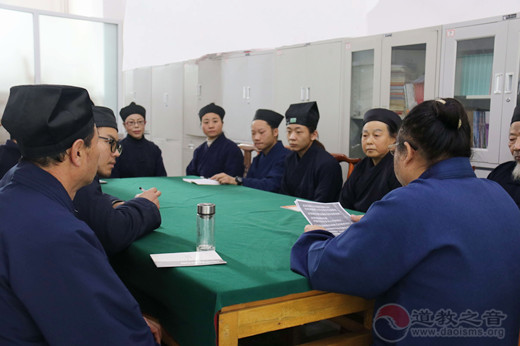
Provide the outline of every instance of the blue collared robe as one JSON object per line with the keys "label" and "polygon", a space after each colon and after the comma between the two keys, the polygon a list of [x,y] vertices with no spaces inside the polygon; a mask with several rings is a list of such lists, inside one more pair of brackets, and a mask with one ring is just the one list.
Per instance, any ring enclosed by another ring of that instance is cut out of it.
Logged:
{"label": "blue collared robe", "polygon": [[154,345],[154,340],[149,328],[143,319],[138,305],[111,267],[101,244],[92,230],[74,215],[74,206],[67,192],[58,180],[45,171],[30,163],[23,161],[13,168],[13,173],[0,188],[0,289],[0,344],[12,345]]}
{"label": "blue collared robe", "polygon": [[128,134],[120,143],[123,149],[122,154],[116,159],[116,163],[110,177],[113,178],[142,177],[161,176],[167,176],[165,169],[160,148],[152,142],[148,140],[143,136],[140,140],[136,140]]}
{"label": "blue collared robe", "polygon": [[[313,289],[350,294],[376,300],[375,311],[387,304],[398,304],[408,311],[411,319],[412,311],[427,310],[436,313],[442,309],[450,309],[459,316],[467,310],[477,312],[484,323],[483,314],[493,308],[508,316],[499,325],[505,329],[504,339],[484,337],[460,338],[443,337],[417,338],[409,334],[394,345],[517,345],[520,320],[520,211],[504,190],[493,181],[476,178],[468,158],[456,157],[439,162],[428,169],[421,176],[404,187],[393,190],[381,200],[373,203],[363,218],[337,237],[323,230],[312,231],[302,234],[293,247],[291,253],[291,268],[308,278]],[[374,335],[374,345],[387,345],[378,336]],[[385,324],[384,319],[379,319],[376,324]]]}
{"label": "blue collared robe", "polygon": [[155,204],[144,198],[134,198],[115,208],[112,207],[112,203],[118,200],[117,198],[102,192],[97,175],[92,183],[82,188],[77,192],[73,202],[77,212],[77,217],[86,222],[98,237],[105,251],[109,255],[113,255],[125,249],[135,240],[149,233],[160,226],[161,222],[161,216],[159,210]]}
{"label": "blue collared robe", "polygon": [[287,155],[285,163],[285,171],[282,180],[281,193],[293,196],[307,199],[319,202],[337,202],[342,184],[342,175],[341,168],[336,159],[315,142],[313,143],[301,159],[295,151]]}
{"label": "blue collared robe", "polygon": [[345,183],[341,191],[339,201],[344,208],[364,212],[366,212],[372,203],[379,200],[392,190],[401,186],[394,173],[393,160],[393,156],[387,153],[375,167],[372,159],[367,157],[356,164],[352,173]]}
{"label": "blue collared robe", "polygon": [[223,133],[217,138],[216,138],[210,146],[205,142],[195,149],[192,159],[186,169],[186,175],[193,175],[209,178],[218,173],[225,173],[234,177],[238,176],[242,177],[244,173],[244,161],[242,152],[234,142],[226,138]]}
{"label": "blue collared robe", "polygon": [[495,181],[503,187],[513,199],[520,209],[520,181],[516,180],[517,181],[513,180],[512,175],[513,170],[516,165],[516,161],[510,161],[502,164],[498,166],[489,174],[487,178],[491,180]]}
{"label": "blue collared robe", "polygon": [[279,192],[284,170],[285,157],[290,153],[290,150],[284,147],[282,141],[277,141],[275,145],[270,150],[266,156],[262,151],[254,158],[245,178],[243,180],[243,185],[249,187],[272,192]]}
{"label": "blue collared robe", "polygon": [[21,153],[17,144],[11,140],[7,140],[5,144],[0,146],[0,180],[7,171],[17,164],[21,157]]}

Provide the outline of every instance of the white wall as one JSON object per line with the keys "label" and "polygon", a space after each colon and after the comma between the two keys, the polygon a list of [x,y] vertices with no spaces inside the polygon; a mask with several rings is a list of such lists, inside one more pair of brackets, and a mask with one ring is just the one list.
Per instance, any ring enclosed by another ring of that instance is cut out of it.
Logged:
{"label": "white wall", "polygon": [[352,37],[391,32],[502,15],[520,11],[520,0],[491,1],[487,0],[332,0],[265,0],[261,1],[243,0],[156,0],[152,1],[126,0],[126,11],[124,23],[124,47],[123,70],[146,66],[159,65],[196,58],[211,53],[262,48],[273,48],[285,45],[342,37]]}

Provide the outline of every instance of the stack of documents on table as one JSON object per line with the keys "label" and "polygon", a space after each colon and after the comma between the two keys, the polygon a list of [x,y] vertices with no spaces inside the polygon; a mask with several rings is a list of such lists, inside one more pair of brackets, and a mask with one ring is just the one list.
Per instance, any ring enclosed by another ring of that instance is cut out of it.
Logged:
{"label": "stack of documents on table", "polygon": [[216,180],[209,179],[205,178],[197,178],[195,179],[183,178],[183,181],[190,183],[193,183],[199,185],[220,185],[220,183]]}
{"label": "stack of documents on table", "polygon": [[301,200],[296,200],[295,203],[310,224],[322,226],[322,227],[336,236],[345,231],[352,223],[350,215],[347,211],[345,211],[339,202],[328,203],[324,203]]}
{"label": "stack of documents on table", "polygon": [[192,252],[169,253],[161,254],[152,254],[150,255],[155,264],[157,268],[170,267],[197,266],[213,265],[218,264],[226,264],[227,262],[222,259],[217,253],[216,251],[196,251]]}

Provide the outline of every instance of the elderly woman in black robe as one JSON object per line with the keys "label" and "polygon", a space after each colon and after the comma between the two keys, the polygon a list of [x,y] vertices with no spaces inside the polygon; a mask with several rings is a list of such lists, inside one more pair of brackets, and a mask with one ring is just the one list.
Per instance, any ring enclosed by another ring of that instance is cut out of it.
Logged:
{"label": "elderly woman in black robe", "polygon": [[381,108],[368,110],[364,116],[364,123],[361,142],[366,157],[356,165],[351,175],[346,181],[342,189],[339,201],[344,208],[366,212],[372,203],[379,200],[392,190],[401,186],[394,173],[393,158],[389,152],[391,145],[395,143],[398,130],[401,124],[401,118],[395,113],[389,110]]}

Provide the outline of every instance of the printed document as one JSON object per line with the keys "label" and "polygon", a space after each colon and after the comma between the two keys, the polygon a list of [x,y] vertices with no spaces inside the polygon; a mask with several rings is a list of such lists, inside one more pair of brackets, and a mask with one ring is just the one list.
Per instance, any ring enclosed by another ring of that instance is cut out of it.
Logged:
{"label": "printed document", "polygon": [[224,264],[228,263],[220,257],[216,251],[195,251],[193,252],[167,253],[161,254],[152,254],[150,255],[155,264],[157,268],[170,267],[197,266],[213,265],[218,264]]}
{"label": "printed document", "polygon": [[339,202],[325,203],[316,202],[301,200],[297,199],[295,203],[299,208],[309,223],[313,225],[319,225],[336,236],[345,231],[352,223],[349,212],[345,211]]}
{"label": "printed document", "polygon": [[195,179],[183,178],[183,181],[190,183],[193,183],[199,185],[220,185],[220,183],[216,180],[209,179],[205,178],[197,178]]}

